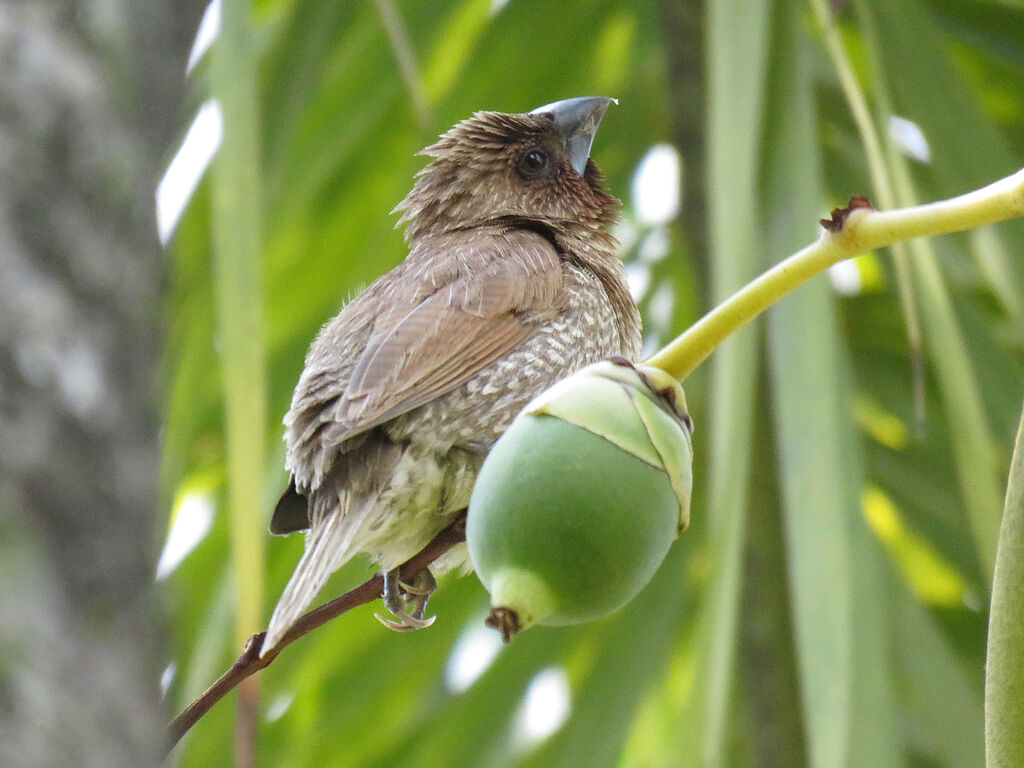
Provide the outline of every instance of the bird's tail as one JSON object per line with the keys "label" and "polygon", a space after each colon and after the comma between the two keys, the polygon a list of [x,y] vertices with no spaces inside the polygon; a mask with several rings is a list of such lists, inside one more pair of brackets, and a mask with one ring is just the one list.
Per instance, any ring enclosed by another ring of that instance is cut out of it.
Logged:
{"label": "bird's tail", "polygon": [[307,537],[305,550],[298,564],[274,610],[261,649],[261,657],[267,655],[279,642],[316,596],[333,572],[354,555],[353,539],[361,521],[361,515],[352,514],[356,510],[346,510],[345,515],[335,511],[313,525]]}

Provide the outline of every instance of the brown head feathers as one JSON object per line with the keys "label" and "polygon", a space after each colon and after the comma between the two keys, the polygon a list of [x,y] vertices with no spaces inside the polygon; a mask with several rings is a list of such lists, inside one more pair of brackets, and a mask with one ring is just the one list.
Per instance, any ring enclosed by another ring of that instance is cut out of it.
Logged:
{"label": "brown head feathers", "polygon": [[420,152],[434,160],[417,174],[413,189],[394,210],[403,214],[397,224],[406,226],[406,239],[501,222],[533,222],[557,232],[578,228],[593,231],[616,221],[619,201],[604,190],[602,175],[592,160],[588,160],[583,177],[573,169],[553,120],[546,114],[515,114],[481,111],[442,134],[438,141]]}

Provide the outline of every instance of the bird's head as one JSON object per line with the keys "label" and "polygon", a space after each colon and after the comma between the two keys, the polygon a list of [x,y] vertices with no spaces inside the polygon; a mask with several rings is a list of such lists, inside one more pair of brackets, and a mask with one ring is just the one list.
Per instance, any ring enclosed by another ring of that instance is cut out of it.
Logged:
{"label": "bird's head", "polygon": [[503,221],[536,223],[556,231],[581,225],[597,229],[615,220],[618,200],[604,190],[601,174],[589,154],[592,141],[603,114],[613,100],[606,97],[583,97],[563,100],[520,114],[481,111],[453,127],[420,153],[434,158],[417,176],[413,189],[394,210],[403,212],[398,224],[406,224],[406,239]]}

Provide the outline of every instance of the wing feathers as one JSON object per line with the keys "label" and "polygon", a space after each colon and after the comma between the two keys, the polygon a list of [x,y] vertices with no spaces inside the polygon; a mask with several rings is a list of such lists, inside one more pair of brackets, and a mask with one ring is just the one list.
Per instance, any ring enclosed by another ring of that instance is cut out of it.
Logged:
{"label": "wing feathers", "polygon": [[[498,239],[491,233],[474,249],[460,249],[461,268],[454,273],[452,281],[421,300],[391,327],[375,331],[356,365],[336,417],[356,429],[406,411],[451,389],[529,336],[537,325],[555,312],[562,282],[561,266],[554,248],[539,234],[516,230]],[[468,263],[474,255],[479,263],[473,270]]]}
{"label": "wing feathers", "polygon": [[[455,232],[418,243],[402,266],[372,285],[323,330],[313,347],[286,421],[290,469],[296,471],[299,488],[317,487],[342,442],[450,391],[521,342],[563,309],[563,274],[558,255],[551,243],[539,234],[528,230]],[[355,339],[345,331],[354,327],[360,331]]]}

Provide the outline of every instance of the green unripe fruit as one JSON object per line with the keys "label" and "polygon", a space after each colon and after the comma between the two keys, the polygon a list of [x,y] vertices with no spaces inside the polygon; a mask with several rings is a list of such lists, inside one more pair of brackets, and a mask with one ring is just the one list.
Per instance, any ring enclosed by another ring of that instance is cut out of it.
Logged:
{"label": "green unripe fruit", "polygon": [[650,580],[688,516],[690,481],[690,428],[681,389],[673,381],[678,402],[663,403],[647,377],[630,366],[608,362],[592,366],[560,383],[526,407],[490,452],[475,482],[467,525],[467,543],[476,572],[491,594],[492,611],[487,623],[501,630],[505,638],[533,624],[564,625],[600,618],[625,604]]}

